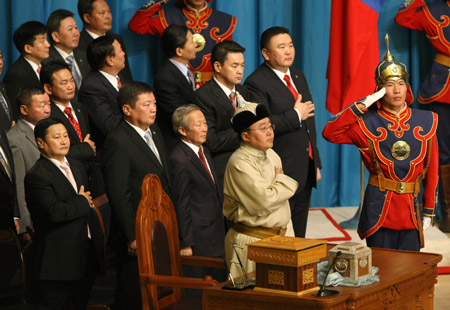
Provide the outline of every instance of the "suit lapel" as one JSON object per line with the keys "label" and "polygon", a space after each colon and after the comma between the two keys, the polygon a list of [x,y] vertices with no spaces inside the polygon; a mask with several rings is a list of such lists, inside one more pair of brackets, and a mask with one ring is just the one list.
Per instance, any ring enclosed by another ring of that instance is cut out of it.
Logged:
{"label": "suit lapel", "polygon": [[[184,152],[190,159],[190,160],[195,168],[200,172],[208,183],[209,184],[215,189],[213,190],[217,190],[215,184],[212,180],[211,177],[208,172],[203,165],[203,164],[200,160],[197,154],[195,154],[193,150],[187,145],[183,142],[181,141],[179,142],[181,146],[181,147]],[[212,164],[211,160],[207,158],[208,163],[211,169]],[[217,180],[215,175],[213,173],[213,177]]]}
{"label": "suit lapel", "polygon": [[[75,191],[71,183],[70,182],[60,169],[48,159],[42,155],[41,155],[40,159],[42,163],[45,167],[54,177],[56,179],[62,184],[72,191],[76,192]],[[77,182],[77,186],[79,189],[79,186]]]}
{"label": "suit lapel", "polygon": [[192,90],[192,85],[190,84],[186,78],[182,73],[172,62],[168,61],[167,60],[167,65],[169,69],[169,70],[177,80],[181,83],[183,87],[190,87]]}
{"label": "suit lapel", "polygon": [[96,73],[100,81],[108,90],[111,97],[116,97],[118,93],[118,91],[114,87],[106,78],[103,74],[98,71]]}
{"label": "suit lapel", "polygon": [[86,57],[81,51],[74,49],[76,50],[73,50],[75,61],[76,61],[81,74],[82,78],[86,77],[89,73],[89,68]]}
{"label": "suit lapel", "polygon": [[[137,132],[135,132],[137,131],[124,121],[121,124],[124,128],[127,134],[130,138],[133,143],[148,157],[150,158],[150,159],[156,167],[158,167],[161,171],[165,172],[165,170],[159,161],[156,156],[144,140]],[[166,165],[168,164],[163,161],[164,156],[163,157],[164,153],[160,150],[160,148],[155,140],[155,143],[157,147],[160,154],[161,159],[163,163],[163,165],[168,166]],[[154,131],[152,129],[152,135]]]}
{"label": "suit lapel", "polygon": [[230,100],[222,89],[213,78],[209,83],[210,83],[211,90],[212,94],[216,97],[216,102],[226,111],[230,118],[231,119],[234,113],[234,109],[230,101]]}
{"label": "suit lapel", "polygon": [[2,93],[4,100],[6,103],[9,109],[10,115],[7,115],[6,111],[2,108],[4,107],[0,107],[0,113],[1,113],[10,120],[14,117],[14,114],[10,103],[6,93],[6,89],[4,87],[2,83],[0,83],[0,92]]}
{"label": "suit lapel", "polygon": [[34,133],[31,127],[25,123],[24,122],[23,120],[19,118],[16,125],[24,134],[27,140],[29,140],[36,148],[38,151],[38,147],[34,136]]}
{"label": "suit lapel", "polygon": [[269,80],[272,87],[276,88],[278,95],[284,97],[283,101],[284,100],[292,100],[292,106],[294,105],[295,101],[295,99],[293,95],[289,89],[284,83],[267,64],[264,63],[263,65],[265,78]]}
{"label": "suit lapel", "polygon": [[73,165],[73,160],[69,159],[68,159],[72,173],[77,184],[77,188],[79,192],[80,187],[83,185],[85,186],[85,190],[87,190],[86,186],[88,185],[83,183],[85,183],[85,181],[82,171],[81,172],[78,165],[77,167],[74,163]]}
{"label": "suit lapel", "polygon": [[26,72],[27,76],[28,76],[36,82],[34,83],[30,83],[30,87],[34,85],[39,85],[41,84],[36,72],[35,72],[33,68],[27,61],[23,56],[20,56],[18,60],[18,64],[22,67],[23,71]]}
{"label": "suit lapel", "polygon": [[79,141],[79,138],[77,133],[75,129],[71,123],[70,122],[68,118],[59,108],[54,102],[51,102],[51,113],[52,117],[56,118],[62,121],[67,130],[72,141],[75,139]]}
{"label": "suit lapel", "polygon": [[[7,138],[5,134],[4,136],[1,132],[0,135],[0,145],[6,158],[7,163],[11,172],[11,177],[13,181],[14,182],[15,182],[14,173],[14,166],[13,162],[12,155],[10,152],[10,150],[6,143],[4,142]],[[5,169],[2,164],[0,164],[0,168],[3,174],[9,179],[7,171]]]}

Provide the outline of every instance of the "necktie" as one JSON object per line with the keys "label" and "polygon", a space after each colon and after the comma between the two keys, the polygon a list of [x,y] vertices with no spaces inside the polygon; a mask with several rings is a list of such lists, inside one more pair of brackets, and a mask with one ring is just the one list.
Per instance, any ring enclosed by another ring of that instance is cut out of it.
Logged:
{"label": "necktie", "polygon": [[3,167],[6,172],[7,175],[10,180],[11,182],[12,180],[11,171],[9,166],[7,162],[2,153],[1,151],[0,153],[0,163],[1,163]]}
{"label": "necktie", "polygon": [[76,86],[79,90],[82,80],[82,79],[77,69],[76,68],[73,55],[68,55],[70,56],[67,56],[66,60],[70,66],[71,68],[71,72],[76,84]]}
{"label": "necktie", "polygon": [[214,183],[215,183],[214,179],[210,171],[206,162],[206,160],[203,152],[201,147],[200,147],[198,152],[199,158],[206,170],[210,176],[213,182]]}
{"label": "necktie", "polygon": [[117,83],[119,90],[122,86],[122,83],[119,77],[117,75],[116,80],[117,78]]}
{"label": "necktie", "polygon": [[6,101],[1,91],[0,92],[0,103],[5,112],[7,116],[9,121],[11,120],[10,110]]}
{"label": "necktie", "polygon": [[[285,75],[284,77],[284,81],[286,82],[288,88],[291,92],[295,99],[296,101],[298,98],[298,94],[294,87],[293,86],[290,79],[289,75]],[[313,154],[311,144],[310,140],[309,142],[308,140],[309,144],[309,156],[312,160],[313,158]]]}
{"label": "necktie", "polygon": [[192,86],[194,91],[195,91],[195,85],[196,87],[194,76],[192,72],[188,66],[187,69],[187,75],[191,85]]}
{"label": "necktie", "polygon": [[[63,170],[66,177],[72,185],[75,191],[76,192],[78,193],[77,185],[72,172],[68,163],[69,162],[63,161],[65,162],[60,163],[59,167]],[[89,225],[87,225],[87,228],[88,238],[91,238],[91,234],[90,232]]]}
{"label": "necktie", "polygon": [[43,66],[39,65],[36,71],[37,71],[39,78],[40,80],[40,74],[42,67]]}
{"label": "necktie", "polygon": [[150,130],[147,130],[145,133],[144,137],[146,142],[161,164],[162,166],[162,162],[159,153],[153,140],[152,137]]}
{"label": "necktie", "polygon": [[65,175],[69,181],[72,185],[75,191],[78,193],[77,185],[72,172],[70,168],[68,163],[64,161],[65,162],[60,163],[60,168],[63,170]]}
{"label": "necktie", "polygon": [[68,117],[68,119],[74,128],[80,140],[80,142],[83,142],[82,134],[81,129],[78,122],[77,122],[72,113],[72,109],[70,107],[66,107],[64,110],[64,113],[66,113]]}
{"label": "necktie", "polygon": [[234,91],[231,91],[230,95],[229,96],[230,101],[232,104],[235,111],[236,109],[236,96]]}

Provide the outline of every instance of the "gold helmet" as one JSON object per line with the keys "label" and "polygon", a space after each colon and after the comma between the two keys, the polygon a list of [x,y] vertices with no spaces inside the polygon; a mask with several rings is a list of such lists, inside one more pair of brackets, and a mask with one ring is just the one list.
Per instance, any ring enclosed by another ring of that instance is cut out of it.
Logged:
{"label": "gold helmet", "polygon": [[385,37],[386,45],[387,49],[383,57],[383,59],[376,68],[375,77],[376,84],[379,86],[383,85],[386,81],[391,80],[395,80],[402,79],[406,81],[408,77],[407,68],[403,63],[396,61],[392,54],[390,53],[389,46],[389,37],[387,33]]}

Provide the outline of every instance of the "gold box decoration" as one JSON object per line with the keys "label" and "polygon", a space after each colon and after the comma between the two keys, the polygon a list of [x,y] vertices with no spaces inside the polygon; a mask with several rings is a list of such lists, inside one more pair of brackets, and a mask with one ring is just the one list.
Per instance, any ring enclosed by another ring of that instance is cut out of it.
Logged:
{"label": "gold box decoration", "polygon": [[319,240],[280,236],[273,236],[248,244],[248,259],[256,261],[256,285],[255,290],[268,291],[296,295],[300,295],[306,292],[318,289],[317,282],[317,262],[321,259],[327,256],[327,248],[324,240]]}
{"label": "gold box decoration", "polygon": [[343,277],[346,282],[357,284],[361,278],[370,276],[372,271],[372,253],[371,249],[360,243],[350,242],[346,242],[336,246],[330,250],[328,254],[329,258],[329,264],[331,264],[335,258],[338,251],[342,253],[336,260],[333,272],[339,272]]}

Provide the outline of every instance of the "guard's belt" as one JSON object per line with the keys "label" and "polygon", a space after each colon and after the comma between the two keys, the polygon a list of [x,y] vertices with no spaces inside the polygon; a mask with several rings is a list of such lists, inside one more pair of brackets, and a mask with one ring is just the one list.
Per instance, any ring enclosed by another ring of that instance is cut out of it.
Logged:
{"label": "guard's belt", "polygon": [[434,61],[435,62],[445,66],[450,67],[450,57],[446,55],[439,53],[438,52],[435,56]]}
{"label": "guard's belt", "polygon": [[385,178],[380,182],[378,175],[371,174],[369,178],[369,184],[379,187],[380,191],[390,190],[399,194],[414,194],[415,197],[420,190],[420,178],[417,179],[416,182],[400,182],[391,180]]}
{"label": "guard's belt", "polygon": [[259,226],[255,227],[251,227],[241,223],[235,223],[233,227],[233,228],[236,232],[244,234],[253,237],[257,238],[262,239],[274,236],[275,235],[279,235],[284,236],[286,232],[286,227],[274,228],[270,228]]}

